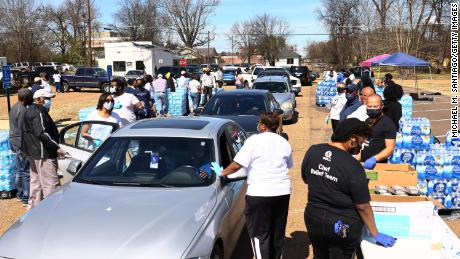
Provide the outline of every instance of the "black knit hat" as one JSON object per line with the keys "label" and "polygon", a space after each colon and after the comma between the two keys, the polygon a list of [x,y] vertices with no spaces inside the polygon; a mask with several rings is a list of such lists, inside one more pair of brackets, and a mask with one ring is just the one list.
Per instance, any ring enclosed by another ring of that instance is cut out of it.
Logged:
{"label": "black knit hat", "polygon": [[352,135],[357,134],[363,131],[363,129],[367,127],[365,123],[356,118],[351,118],[345,120],[339,124],[336,130],[333,134],[331,138],[331,141],[335,142],[339,142],[344,141],[350,138]]}

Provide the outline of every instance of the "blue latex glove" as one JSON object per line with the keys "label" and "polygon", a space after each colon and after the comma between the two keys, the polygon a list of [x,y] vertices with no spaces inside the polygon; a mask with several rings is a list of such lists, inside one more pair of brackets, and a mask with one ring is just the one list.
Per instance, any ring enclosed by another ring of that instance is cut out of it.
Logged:
{"label": "blue latex glove", "polygon": [[93,139],[93,142],[96,147],[99,147],[101,145],[102,141],[99,139]]}
{"label": "blue latex glove", "polygon": [[211,168],[217,176],[221,176],[221,172],[223,171],[223,167],[222,167],[216,162],[212,162],[211,164]]}
{"label": "blue latex glove", "polygon": [[374,157],[372,157],[368,159],[364,162],[364,168],[367,169],[373,169],[375,166],[377,162],[376,158]]}
{"label": "blue latex glove", "polygon": [[396,239],[388,235],[382,233],[378,233],[377,236],[374,237],[374,239],[376,242],[378,244],[382,246],[388,248],[386,247],[391,247],[395,244],[396,240]]}

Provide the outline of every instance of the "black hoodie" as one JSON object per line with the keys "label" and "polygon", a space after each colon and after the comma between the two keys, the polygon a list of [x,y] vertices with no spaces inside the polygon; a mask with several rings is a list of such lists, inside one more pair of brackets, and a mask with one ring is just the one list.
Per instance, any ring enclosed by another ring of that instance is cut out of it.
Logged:
{"label": "black hoodie", "polygon": [[393,121],[395,125],[397,130],[399,130],[399,121],[402,116],[402,105],[397,101],[386,101],[386,99],[383,103],[384,105],[383,109],[383,113]]}

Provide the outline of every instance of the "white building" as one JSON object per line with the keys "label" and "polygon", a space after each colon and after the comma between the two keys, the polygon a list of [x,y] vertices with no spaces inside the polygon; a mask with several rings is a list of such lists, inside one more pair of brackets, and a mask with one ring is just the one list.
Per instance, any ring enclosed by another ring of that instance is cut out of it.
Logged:
{"label": "white building", "polygon": [[170,50],[152,44],[152,42],[144,41],[140,42],[129,42],[107,43],[104,44],[104,51],[105,57],[102,59],[98,59],[98,67],[106,69],[108,65],[112,65],[113,75],[116,76],[124,76],[128,70],[145,70],[145,73],[153,75],[155,74],[155,68],[159,68],[163,66],[177,66],[180,58],[178,55]]}
{"label": "white building", "polygon": [[288,66],[300,66],[301,59],[301,55],[293,51],[288,49],[289,48],[285,48],[281,50],[279,57],[280,58],[275,61],[275,66],[281,66],[279,67]]}

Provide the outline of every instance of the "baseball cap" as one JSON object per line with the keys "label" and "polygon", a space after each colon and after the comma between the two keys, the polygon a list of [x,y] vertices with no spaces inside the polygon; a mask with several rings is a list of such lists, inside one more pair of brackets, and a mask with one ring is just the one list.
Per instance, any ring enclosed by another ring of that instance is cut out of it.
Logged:
{"label": "baseball cap", "polygon": [[33,81],[34,83],[37,82],[41,81],[42,79],[39,77],[35,77]]}
{"label": "baseball cap", "polygon": [[358,134],[362,129],[366,127],[365,123],[356,118],[351,118],[345,120],[339,124],[336,130],[331,137],[331,141],[335,142],[339,141],[343,141],[348,139],[354,134]]}
{"label": "baseball cap", "polygon": [[158,74],[158,78],[162,78],[164,76],[162,74]]}
{"label": "baseball cap", "polygon": [[351,91],[357,90],[357,86],[354,84],[348,84],[346,87],[347,90],[353,90]]}
{"label": "baseball cap", "polygon": [[183,69],[181,72],[181,75],[185,75],[186,73],[185,69],[184,71]]}
{"label": "baseball cap", "polygon": [[42,97],[47,98],[51,98],[55,96],[54,94],[51,94],[44,90],[44,89],[40,89],[38,90],[34,93],[33,98],[34,99]]}

